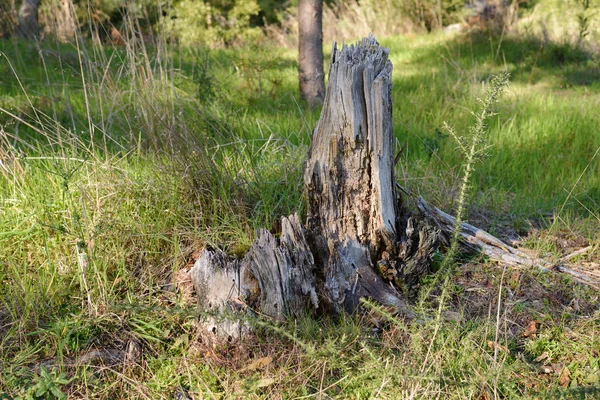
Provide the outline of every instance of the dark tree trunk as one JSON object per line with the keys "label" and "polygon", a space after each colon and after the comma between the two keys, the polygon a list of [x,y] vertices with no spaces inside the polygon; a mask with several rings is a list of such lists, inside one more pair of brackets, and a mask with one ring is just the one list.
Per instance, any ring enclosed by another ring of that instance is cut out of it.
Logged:
{"label": "dark tree trunk", "polygon": [[29,39],[39,36],[38,10],[41,0],[23,0],[23,1],[18,11],[18,21],[16,33],[18,37]]}
{"label": "dark tree trunk", "polygon": [[299,0],[298,11],[299,33],[299,86],[301,95],[312,107],[322,103],[325,93],[323,59],[322,15],[323,7],[323,0]]}

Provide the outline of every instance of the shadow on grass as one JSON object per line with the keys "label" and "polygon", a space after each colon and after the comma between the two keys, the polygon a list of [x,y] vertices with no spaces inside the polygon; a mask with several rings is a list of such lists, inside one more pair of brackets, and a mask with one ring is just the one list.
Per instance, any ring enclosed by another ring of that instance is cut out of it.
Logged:
{"label": "shadow on grass", "polygon": [[576,387],[551,391],[550,393],[539,395],[538,398],[543,399],[551,400],[558,399],[570,399],[577,400],[596,399],[600,398],[600,388],[596,386],[580,386]]}
{"label": "shadow on grass", "polygon": [[[514,208],[494,210],[522,214],[543,214],[562,204],[573,187],[585,204],[572,200],[574,208],[585,215],[598,207],[599,201],[594,190],[600,183],[596,177],[600,174],[594,154],[600,145],[600,137],[595,134],[600,120],[596,111],[597,89],[600,85],[600,65],[593,55],[567,44],[543,43],[534,38],[505,38],[499,46],[499,40],[478,33],[449,39],[412,52],[408,62],[401,63],[394,76],[395,132],[400,141],[408,143],[408,162],[412,165],[427,165],[426,169],[418,172],[443,178],[462,163],[454,142],[443,128],[446,122],[462,134],[468,134],[468,127],[474,123],[471,113],[479,107],[476,97],[481,96],[482,88],[491,76],[505,67],[511,72],[512,90],[500,100],[498,115],[489,119],[488,143],[492,146],[484,163],[477,166],[474,178],[475,193],[484,193],[493,188],[514,197]],[[457,179],[451,173],[448,179]],[[398,49],[407,53],[411,49]]]}
{"label": "shadow on grass", "polygon": [[[587,167],[599,142],[592,134],[600,122],[591,100],[586,103],[586,96],[568,97],[580,93],[578,87],[594,88],[600,83],[600,67],[591,54],[567,44],[544,43],[532,37],[499,39],[476,33],[410,49],[396,48],[405,38],[392,43],[392,57],[409,57],[396,65],[394,76],[394,131],[401,142],[408,142],[407,159],[411,165],[428,165],[429,169],[415,172],[443,177],[450,171],[456,171],[462,161],[442,125],[447,122],[463,134],[473,122],[470,112],[479,106],[475,98],[486,80],[503,67],[511,70],[513,84],[519,92],[515,97],[505,96],[498,107],[499,115],[489,119],[491,152],[485,163],[477,167],[474,179],[476,192],[497,189],[522,201],[515,207],[520,213],[545,212],[561,203],[570,188]],[[242,141],[259,145],[271,137],[283,139],[293,145],[307,145],[319,111],[308,109],[297,97],[296,60],[287,53],[260,46],[238,50],[186,50],[168,60],[175,74],[166,87],[149,87],[146,93],[133,83],[124,48],[105,48],[99,67],[90,61],[83,64],[87,72],[92,70],[91,88],[99,84],[104,68],[116,77],[113,86],[107,85],[104,101],[92,95],[85,99],[76,49],[68,45],[56,45],[53,41],[41,42],[41,52],[32,43],[1,41],[1,48],[14,65],[32,104],[26,100],[5,59],[1,63],[0,88],[3,106],[14,110],[24,122],[72,131],[81,142],[89,142],[88,103],[93,124],[102,128],[95,140],[99,142],[107,135],[111,137],[106,146],[98,142],[95,147],[117,152],[130,148],[140,139],[144,148],[161,149],[179,141],[181,152],[189,147],[186,139],[201,145],[218,146]],[[18,134],[23,141],[33,145],[48,139],[7,115],[1,115],[0,123]],[[577,192],[591,198],[591,207],[598,203],[593,188],[599,183],[592,164],[591,175],[581,182]],[[181,90],[175,101],[169,97],[172,90]],[[150,52],[153,69],[159,62]]]}
{"label": "shadow on grass", "polygon": [[513,36],[502,38],[487,35],[480,32],[476,32],[463,36],[457,36],[449,40],[445,40],[441,46],[431,46],[414,60],[417,64],[439,64],[440,58],[452,63],[456,70],[475,70],[480,69],[483,74],[480,79],[485,80],[493,67],[500,68],[506,67],[511,73],[512,82],[522,84],[547,84],[552,87],[558,89],[580,86],[589,86],[594,88],[600,86],[600,61],[596,55],[570,43],[545,42],[533,36],[517,37]]}

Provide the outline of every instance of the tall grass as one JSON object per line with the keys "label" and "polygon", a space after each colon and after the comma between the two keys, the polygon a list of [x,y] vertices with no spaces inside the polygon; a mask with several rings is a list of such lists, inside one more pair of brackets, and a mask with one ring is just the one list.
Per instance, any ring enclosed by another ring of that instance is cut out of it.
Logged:
{"label": "tall grass", "polygon": [[[569,368],[572,380],[591,396],[597,394],[589,383],[598,367],[597,312],[593,292],[556,277],[525,271],[503,273],[477,259],[450,275],[446,291],[448,309],[440,320],[400,321],[373,304],[369,315],[329,321],[306,318],[280,325],[264,320],[253,321],[258,333],[241,343],[214,346],[195,328],[194,314],[178,287],[177,275],[194,261],[194,252],[208,245],[240,255],[252,241],[256,227],[271,227],[278,217],[301,209],[302,162],[317,115],[297,101],[294,52],[266,47],[214,50],[178,48],[158,36],[147,43],[133,20],[126,25],[124,48],[84,40],[80,35],[75,43],[0,41],[0,283],[0,393],[24,397],[51,385],[74,398],[164,398],[183,395],[213,398],[372,398],[483,398],[576,393],[559,383],[561,371],[540,375],[540,367]],[[459,204],[471,204],[464,216],[504,235],[523,234],[555,213],[555,227],[529,238],[529,246],[563,256],[560,240],[584,240],[595,248],[580,258],[583,263],[597,260],[598,163],[596,71],[590,54],[558,45],[539,46],[537,40],[506,38],[501,43],[488,37],[400,36],[386,39],[394,65],[394,127],[399,141],[408,143],[398,167],[404,185],[451,212]],[[496,71],[507,68],[513,76],[512,88],[489,123],[489,149],[485,161],[473,176],[471,199],[459,200],[461,158],[442,130],[444,120],[456,127],[467,126],[483,83]],[[124,351],[139,342],[143,354],[131,364],[86,366],[79,363],[96,350]],[[532,337],[521,337],[522,330],[534,319],[540,332]],[[253,359],[268,357],[250,369]],[[430,293],[439,295],[437,284]]]}
{"label": "tall grass", "polygon": [[[277,215],[289,213],[298,207],[301,158],[305,151],[301,140],[277,136],[265,122],[254,121],[258,134],[249,135],[244,125],[246,120],[224,95],[210,102],[176,86],[182,76],[176,50],[161,38],[148,46],[133,21],[125,33],[128,39],[123,49],[88,42],[79,35],[74,44],[2,42],[4,85],[7,95],[0,106],[2,111],[0,192],[3,196],[0,223],[0,282],[0,321],[1,362],[0,391],[25,396],[33,394],[49,379],[60,387],[67,385],[59,375],[42,374],[41,361],[52,358],[60,370],[79,377],[68,391],[87,398],[92,377],[75,367],[78,358],[99,347],[120,348],[133,336],[144,341],[149,351],[164,339],[154,337],[166,325],[180,333],[190,315],[169,317],[165,324],[154,322],[148,307],[170,308],[177,303],[172,276],[188,262],[191,252],[207,245],[229,249],[251,242],[256,227],[269,226]],[[103,384],[100,395],[111,398],[133,378],[124,377],[117,386]],[[135,318],[128,318],[124,305],[144,305]],[[50,389],[34,396],[52,396]],[[137,371],[129,374],[139,380]]]}

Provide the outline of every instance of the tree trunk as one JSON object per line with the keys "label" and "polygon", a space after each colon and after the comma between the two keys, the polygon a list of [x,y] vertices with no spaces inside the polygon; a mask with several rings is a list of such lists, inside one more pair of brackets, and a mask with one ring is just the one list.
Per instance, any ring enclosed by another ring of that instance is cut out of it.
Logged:
{"label": "tree trunk", "polygon": [[323,7],[323,0],[299,0],[298,11],[299,33],[299,85],[301,97],[303,98],[313,107],[322,103],[325,93],[323,59],[322,15]]}
{"label": "tree trunk", "polygon": [[[391,85],[392,64],[388,59],[388,50],[381,47],[371,35],[354,46],[333,47],[327,93],[319,121],[313,134],[304,172],[304,188],[307,204],[307,216],[304,226],[296,214],[282,219],[280,236],[261,228],[249,251],[241,260],[230,258],[218,251],[206,249],[191,270],[192,281],[199,298],[200,309],[205,312],[204,327],[219,338],[239,337],[247,328],[239,314],[258,313],[279,319],[301,315],[308,310],[323,315],[360,311],[360,299],[369,299],[387,307],[389,311],[412,317],[406,298],[415,292],[420,278],[429,271],[432,257],[438,246],[448,246],[456,226],[455,218],[429,205],[422,198],[412,199],[420,212],[414,216],[404,207],[394,175],[394,146]],[[505,265],[531,266],[568,273],[580,282],[596,287],[600,286],[600,277],[563,265],[553,265],[514,248],[476,227],[463,223],[460,227],[459,243],[466,252],[481,252]],[[221,319],[227,313],[234,313],[235,319]]]}
{"label": "tree trunk", "polygon": [[23,0],[18,12],[18,21],[16,33],[18,37],[29,39],[39,36],[38,10],[41,0]]}
{"label": "tree trunk", "polygon": [[71,0],[60,0],[60,10],[56,19],[56,34],[58,38],[61,42],[67,41],[74,38],[76,29],[74,17],[74,11],[72,8],[73,4]]}
{"label": "tree trunk", "polygon": [[320,119],[314,132],[304,174],[304,188],[308,206],[306,224],[302,225],[297,215],[282,218],[282,231],[279,237],[263,229],[258,231],[257,238],[243,259],[235,260],[217,251],[205,250],[192,270],[192,279],[203,310],[209,313],[204,320],[206,328],[220,336],[238,336],[243,327],[243,323],[218,322],[214,313],[250,310],[279,319],[302,314],[311,309],[321,314],[355,312],[360,306],[360,298],[368,298],[410,317],[405,297],[429,268],[431,257],[437,246],[437,231],[403,210],[394,179],[394,144],[392,128],[391,63],[388,59],[388,50],[380,47],[373,37],[364,39],[355,46],[334,47],[331,58],[328,89]]}
{"label": "tree trunk", "polygon": [[[343,47],[341,52],[334,47],[331,57],[328,89],[321,117],[314,132],[305,171],[304,182],[308,206],[306,226],[311,235],[312,250],[324,280],[324,299],[336,310],[354,311],[361,297],[368,297],[381,303],[400,308],[405,307],[398,291],[407,282],[414,284],[415,276],[425,272],[436,241],[431,239],[431,249],[423,249],[423,260],[413,252],[420,246],[406,246],[408,221],[401,213],[401,202],[396,192],[394,174],[394,144],[392,126],[391,63],[388,59],[388,50],[380,47],[374,38],[370,37],[361,41],[357,46]],[[415,225],[411,219],[410,228],[412,237]],[[423,239],[431,236],[423,230]]]}

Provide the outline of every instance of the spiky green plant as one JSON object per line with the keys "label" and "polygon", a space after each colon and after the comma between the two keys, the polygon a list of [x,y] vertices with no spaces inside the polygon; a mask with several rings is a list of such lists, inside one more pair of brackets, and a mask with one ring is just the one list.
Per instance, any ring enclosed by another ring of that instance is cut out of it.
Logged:
{"label": "spiky green plant", "polygon": [[481,109],[478,113],[472,112],[476,122],[470,127],[467,135],[462,136],[457,133],[455,129],[448,124],[444,123],[445,129],[458,144],[458,148],[465,158],[463,166],[463,171],[461,180],[453,233],[448,250],[443,259],[433,284],[425,291],[421,297],[420,305],[422,306],[438,282],[443,279],[442,290],[439,300],[437,318],[440,318],[448,292],[448,287],[455,263],[455,259],[459,252],[461,227],[464,220],[465,209],[467,202],[467,196],[471,187],[470,183],[476,164],[484,157],[489,146],[486,143],[486,134],[487,130],[486,121],[495,114],[493,108],[501,95],[508,86],[510,74],[505,70],[492,78],[483,98],[478,99],[482,105]]}

